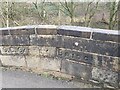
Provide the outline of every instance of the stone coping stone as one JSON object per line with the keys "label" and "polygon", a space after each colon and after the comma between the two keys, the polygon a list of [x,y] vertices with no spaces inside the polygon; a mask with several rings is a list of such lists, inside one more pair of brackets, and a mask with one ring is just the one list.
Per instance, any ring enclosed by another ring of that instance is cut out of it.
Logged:
{"label": "stone coping stone", "polygon": [[28,26],[23,26],[13,27],[1,28],[0,29],[1,30],[10,30],[21,29],[25,29],[38,28],[51,28],[49,29],[53,28],[57,28],[57,26],[53,25],[26,25]]}
{"label": "stone coping stone", "polygon": [[120,31],[118,30],[111,30],[103,29],[93,28],[87,27],[73,26],[69,26],[61,25],[63,26],[59,26],[58,29],[71,30],[77,31],[90,32],[95,32],[99,33],[108,34],[120,35]]}

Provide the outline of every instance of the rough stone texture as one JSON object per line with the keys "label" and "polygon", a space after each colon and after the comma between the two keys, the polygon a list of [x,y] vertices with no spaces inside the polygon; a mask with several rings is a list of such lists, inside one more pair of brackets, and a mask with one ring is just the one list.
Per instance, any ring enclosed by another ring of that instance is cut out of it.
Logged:
{"label": "rough stone texture", "polygon": [[16,29],[10,30],[10,34],[13,35],[28,35],[35,34],[35,32],[34,28],[29,29],[23,28],[21,29]]}
{"label": "rough stone texture", "polygon": [[92,37],[94,38],[92,39],[104,41],[108,41],[119,42],[120,35],[116,35],[108,34],[96,33],[94,32]]}
{"label": "rough stone texture", "polygon": [[46,58],[34,57],[28,56],[26,57],[27,65],[29,68],[38,68],[43,70],[47,70],[60,71],[61,60],[52,58]]}
{"label": "rough stone texture", "polygon": [[2,65],[1,59],[0,58],[0,68]]}
{"label": "rough stone texture", "polygon": [[99,81],[101,83],[103,82],[104,84],[109,83],[114,86],[117,87],[117,82],[119,82],[120,76],[120,59],[119,61],[120,53],[120,44],[118,40],[117,40],[120,35],[120,31],[110,30],[105,30],[80,27],[72,26],[61,26],[57,27],[55,26],[40,25],[36,26],[28,26],[9,28],[0,28],[0,58],[1,62],[3,65],[12,66],[26,66],[33,69],[34,68],[38,70],[40,69],[57,71],[61,72],[81,78],[83,80],[88,81],[92,79]]}
{"label": "rough stone texture", "polygon": [[28,47],[26,46],[1,46],[0,49],[1,54],[4,55],[27,55],[28,53]]}
{"label": "rough stone texture", "polygon": [[55,57],[56,53],[56,48],[54,47],[39,47],[40,51],[39,49],[40,53],[39,51],[40,56],[44,56],[45,58],[45,56],[50,57]]}
{"label": "rough stone texture", "polygon": [[29,46],[29,53],[31,56],[35,56],[46,57],[55,57],[56,53],[56,48],[54,47],[49,47],[45,46],[47,47],[41,46]]}
{"label": "rough stone texture", "polygon": [[120,87],[120,72],[118,72],[118,79],[119,89]]}
{"label": "rough stone texture", "polygon": [[119,65],[120,67],[120,62],[119,58],[115,57],[117,58],[113,57],[105,56],[96,55],[93,55],[93,65],[95,65],[95,67],[99,67],[103,68],[107,70],[108,69],[115,71],[119,71],[120,70]]}
{"label": "rough stone texture", "polygon": [[40,64],[41,68],[47,70],[60,71],[61,65],[61,60],[60,59],[50,58],[40,58],[41,60],[40,59],[41,63]]}
{"label": "rough stone texture", "polygon": [[29,46],[29,55],[32,56],[39,56],[40,55],[39,52],[39,46]]}
{"label": "rough stone texture", "polygon": [[90,34],[92,33],[88,32],[84,32],[71,30],[58,29],[58,30],[57,34],[60,35],[70,36],[79,37],[86,38],[90,38]]}
{"label": "rough stone texture", "polygon": [[61,47],[62,45],[62,37],[61,36],[47,35],[30,35],[30,44],[32,45],[45,46],[57,47]]}
{"label": "rough stone texture", "polygon": [[57,29],[53,29],[41,28],[36,28],[37,34],[40,35],[57,35]]}
{"label": "rough stone texture", "polygon": [[68,74],[75,76],[76,76],[85,80],[89,80],[90,79],[92,74],[91,73],[92,68],[89,66],[80,64],[80,63],[73,62],[65,60],[62,61],[62,66],[61,71]]}
{"label": "rough stone texture", "polygon": [[119,48],[120,50],[120,45],[117,43],[104,42],[100,41],[96,41],[84,39],[79,38],[67,37],[63,37],[63,40],[64,44],[63,48],[75,49],[76,50],[87,52],[95,53],[104,55],[113,56],[120,57]]}
{"label": "rough stone texture", "polygon": [[59,48],[61,49],[57,49],[57,56],[64,59],[68,59],[79,62],[84,62],[90,64],[92,64],[93,60],[93,55],[91,54],[86,53],[82,52],[75,51],[71,50],[66,50],[68,49]]}
{"label": "rough stone texture", "polygon": [[100,54],[110,56],[116,57],[120,57],[120,53],[119,52],[120,48],[120,44],[118,43],[105,42],[97,41],[92,41],[90,49],[91,48],[92,48],[91,51],[91,52]]}
{"label": "rough stone texture", "polygon": [[27,35],[18,35],[20,36],[14,35],[5,35],[7,36],[2,36],[2,45],[5,45],[10,46],[11,45],[15,46],[18,45],[16,46],[21,45],[29,45],[29,36]]}
{"label": "rough stone texture", "polygon": [[2,35],[0,35],[0,47],[2,44]]}
{"label": "rough stone texture", "polygon": [[26,66],[25,60],[24,56],[6,56],[0,55],[0,58],[3,65],[12,66]]}
{"label": "rough stone texture", "polygon": [[25,59],[27,63],[27,67],[30,68],[40,68],[40,57],[36,56],[26,56]]}
{"label": "rough stone texture", "polygon": [[114,72],[110,70],[106,70],[99,68],[93,67],[92,72],[92,78],[99,81],[104,83],[105,82],[115,85],[118,85],[118,73]]}
{"label": "rough stone texture", "polygon": [[0,30],[0,35],[9,35],[9,30],[2,30],[1,32]]}

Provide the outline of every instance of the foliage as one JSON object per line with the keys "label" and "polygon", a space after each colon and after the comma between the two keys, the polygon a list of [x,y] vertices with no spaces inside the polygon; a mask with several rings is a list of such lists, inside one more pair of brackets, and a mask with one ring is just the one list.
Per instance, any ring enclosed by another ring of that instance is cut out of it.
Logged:
{"label": "foliage", "polygon": [[117,2],[110,2],[102,3],[98,1],[97,2],[93,2],[94,0],[90,2],[82,3],[83,2],[78,3],[71,0],[71,2],[67,2],[66,0],[63,2],[45,2],[45,0],[41,0],[43,1],[40,3],[36,0],[36,2],[30,3],[25,3],[19,2],[21,3],[15,2],[10,2],[9,1],[8,6],[6,2],[2,2],[1,5],[0,15],[1,19],[0,23],[3,25],[0,27],[6,27],[7,25],[7,21],[9,21],[9,26],[27,25],[34,24],[56,24],[61,25],[59,24],[66,25],[78,25],[82,26],[100,28],[113,29],[117,29],[118,25],[118,6],[119,6]]}

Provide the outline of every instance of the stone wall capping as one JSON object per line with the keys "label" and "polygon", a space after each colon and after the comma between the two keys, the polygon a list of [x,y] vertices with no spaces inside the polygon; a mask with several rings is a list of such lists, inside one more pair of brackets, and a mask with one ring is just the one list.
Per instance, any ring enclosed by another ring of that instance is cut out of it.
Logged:
{"label": "stone wall capping", "polygon": [[67,26],[64,25],[56,27],[59,29],[70,30],[78,31],[89,32],[94,32],[98,33],[109,34],[120,35],[120,31],[118,30],[111,30],[103,29],[93,28],[87,27],[73,26]]}
{"label": "stone wall capping", "polygon": [[35,25],[35,28],[44,28],[53,29],[57,29],[57,26],[55,25]]}
{"label": "stone wall capping", "polygon": [[0,32],[2,30],[8,30],[21,29],[26,29],[39,28],[43,28],[54,29],[58,29],[71,30],[76,31],[89,32],[93,32],[107,34],[120,35],[120,31],[118,30],[111,30],[103,29],[93,28],[87,27],[75,26],[71,26],[63,25],[59,26],[55,25],[28,25],[26,26],[22,26],[12,27],[4,28],[0,28]]}

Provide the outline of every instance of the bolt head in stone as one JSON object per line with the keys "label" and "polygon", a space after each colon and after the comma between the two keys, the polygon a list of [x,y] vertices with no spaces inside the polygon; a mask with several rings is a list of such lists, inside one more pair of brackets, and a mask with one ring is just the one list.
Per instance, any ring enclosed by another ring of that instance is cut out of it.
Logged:
{"label": "bolt head in stone", "polygon": [[77,42],[75,42],[75,46],[78,46],[80,44]]}

